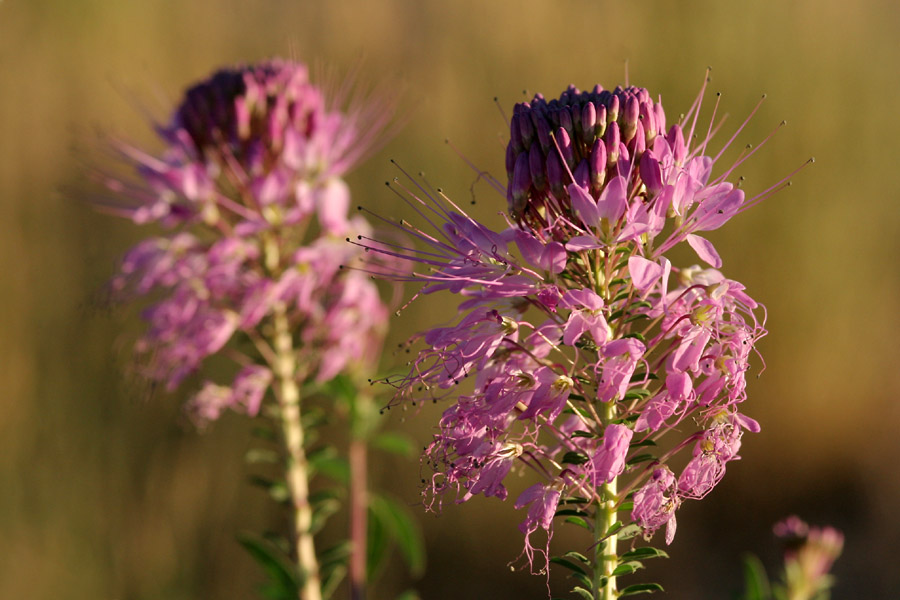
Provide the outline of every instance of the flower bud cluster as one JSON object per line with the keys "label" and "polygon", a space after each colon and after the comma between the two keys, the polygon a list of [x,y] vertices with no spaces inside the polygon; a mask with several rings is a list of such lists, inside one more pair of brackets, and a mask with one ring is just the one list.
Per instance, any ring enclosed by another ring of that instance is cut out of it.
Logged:
{"label": "flower bud cluster", "polygon": [[348,220],[349,191],[340,176],[370,149],[374,130],[384,126],[384,119],[359,111],[348,114],[329,107],[321,89],[311,84],[303,64],[275,60],[265,63],[222,70],[189,89],[169,124],[158,128],[167,147],[158,157],[124,145],[120,148],[138,169],[139,181],[109,180],[109,188],[124,193],[130,204],[118,204],[111,210],[138,223],[157,223],[164,233],[138,243],[125,257],[112,288],[121,297],[149,296],[152,302],[142,313],[148,328],[136,347],[147,359],[146,374],[173,389],[213,354],[227,353],[239,365],[237,375],[228,386],[207,382],[191,401],[192,412],[200,422],[216,419],[225,407],[256,415],[272,377],[272,351],[265,338],[274,310],[286,313],[299,351],[300,375],[324,381],[351,367],[374,362],[382,340],[387,312],[373,283],[361,272],[339,268],[356,260],[361,251],[345,243],[346,235],[366,234],[370,228],[360,216]]}
{"label": "flower bud cluster", "polygon": [[[405,222],[395,223],[427,248],[389,251],[428,268],[411,275],[381,270],[382,276],[424,282],[423,295],[444,289],[462,296],[459,322],[422,333],[424,347],[410,364],[409,374],[397,380],[399,402],[453,397],[424,456],[434,473],[426,482],[426,501],[437,510],[447,493],[461,503],[478,494],[506,499],[509,474],[527,467],[542,479],[520,495],[515,507],[529,509],[522,525],[529,562],[536,551],[528,538],[540,528],[551,534],[552,518],[563,503],[633,504],[631,520],[648,537],[665,525],[667,543],[674,539],[676,511],[685,500],[703,498],[720,481],[729,462],[737,459],[744,431],[758,432],[758,424],[740,412],[755,343],[766,333],[757,314],[761,309],[740,283],[724,276],[714,245],[696,233],[715,229],[762,197],[748,199],[724,177],[712,178],[714,158],[705,154],[709,139],[691,145],[703,93],[683,120],[667,129],[665,112],[646,90],[634,87],[607,92],[598,87],[586,94],[572,87],[550,103],[540,96],[515,108],[507,154],[508,185],[494,184],[509,199],[509,227],[497,232],[471,218],[443,194],[407,191],[412,207],[428,206],[430,230],[419,230]],[[666,254],[685,240],[707,266],[674,266]],[[683,451],[689,455],[685,464],[670,459]]]}

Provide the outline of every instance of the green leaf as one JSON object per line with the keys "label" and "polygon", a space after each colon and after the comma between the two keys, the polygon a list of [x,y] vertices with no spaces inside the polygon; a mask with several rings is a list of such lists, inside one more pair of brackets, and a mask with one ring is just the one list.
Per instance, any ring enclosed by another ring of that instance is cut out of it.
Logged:
{"label": "green leaf", "polygon": [[272,428],[261,426],[254,426],[251,431],[251,435],[256,438],[274,442],[278,440],[278,438]]}
{"label": "green leaf", "polygon": [[345,540],[328,548],[319,553],[318,558],[320,565],[329,565],[334,563],[338,563],[346,561],[350,554],[352,545],[348,540]]}
{"label": "green leaf", "polygon": [[575,572],[570,573],[569,577],[576,580],[587,588],[591,588],[593,584],[591,580],[586,574],[575,571]]}
{"label": "green leaf", "polygon": [[742,564],[744,576],[745,590],[744,595],[742,600],[769,600],[771,596],[770,584],[764,566],[758,557],[749,553],[743,557]]}
{"label": "green leaf", "polygon": [[623,401],[629,402],[627,401],[638,400],[650,396],[653,392],[644,388],[636,388],[628,391],[623,397]]}
{"label": "green leaf", "polygon": [[633,442],[629,444],[629,448],[645,447],[646,446],[653,447],[657,446],[656,442],[649,438]]}
{"label": "green leaf", "polygon": [[622,521],[617,521],[611,525],[604,533],[604,538],[610,537],[623,529],[624,525]]}
{"label": "green leaf", "polygon": [[417,591],[411,589],[405,591],[398,596],[395,600],[422,600]]}
{"label": "green leaf", "polygon": [[576,509],[560,509],[556,511],[555,516],[574,516],[589,517],[588,513],[584,511]]}
{"label": "green leaf", "polygon": [[646,339],[642,333],[638,332],[632,332],[622,336],[623,339],[629,338],[633,338],[637,339],[643,343],[645,343]]}
{"label": "green leaf", "polygon": [[571,435],[571,437],[590,438],[592,439],[602,437],[597,434],[589,431],[579,430],[575,430]]}
{"label": "green leaf", "polygon": [[257,563],[261,565],[268,577],[269,583],[263,590],[263,596],[275,600],[287,600],[298,597],[299,589],[299,583],[296,571],[281,551],[276,547],[267,541],[249,533],[243,533],[238,536],[238,541],[247,551]]}
{"label": "green leaf", "polygon": [[412,575],[417,577],[424,571],[425,561],[424,539],[421,532],[407,507],[393,499],[380,495],[373,494],[370,498],[370,509],[381,520],[390,536],[397,545]]}
{"label": "green leaf", "polygon": [[568,451],[562,458],[562,462],[569,464],[578,465],[586,463],[589,459],[589,457],[582,453],[572,451]]}
{"label": "green leaf", "polygon": [[584,555],[576,551],[568,551],[563,556],[577,560],[581,562],[586,565],[590,565],[591,561]]}
{"label": "green leaf", "polygon": [[621,503],[616,510],[619,512],[631,512],[633,508],[633,501],[629,500]]}
{"label": "green leaf", "polygon": [[313,507],[312,521],[310,527],[310,531],[314,534],[318,533],[324,526],[328,518],[340,510],[341,503],[334,493],[328,490],[323,491],[310,495],[310,503]]}
{"label": "green leaf", "polygon": [[625,540],[630,539],[641,533],[641,529],[639,525],[632,524],[622,528],[617,534],[617,538],[620,540]]}
{"label": "green leaf", "polygon": [[637,561],[627,561],[619,564],[613,571],[612,575],[617,577],[620,576],[629,575],[640,569],[644,568],[644,566],[641,562]]}
{"label": "green leaf", "polygon": [[307,457],[309,468],[310,478],[321,473],[336,482],[345,485],[349,485],[350,473],[349,465],[346,460],[338,455],[336,449],[330,446],[325,446],[309,452]]}
{"label": "green leaf", "polygon": [[550,560],[551,563],[557,564],[567,568],[574,572],[579,573],[583,575],[587,575],[587,571],[581,566],[565,558],[561,557],[551,557]]}
{"label": "green leaf", "polygon": [[571,590],[585,600],[594,600],[594,597],[592,593],[586,589],[577,586]]}
{"label": "green leaf", "polygon": [[628,460],[626,464],[629,466],[653,460],[656,458],[653,454],[646,453],[637,455]]}
{"label": "green leaf", "polygon": [[569,516],[563,521],[583,528],[589,531],[593,531],[591,525],[583,518],[579,516]]}
{"label": "green leaf", "polygon": [[[323,597],[327,599],[331,597],[345,577],[348,570],[344,564],[338,563],[332,567],[322,572],[321,577],[321,586]],[[292,600],[296,599],[298,595],[295,594]]]}
{"label": "green leaf", "polygon": [[645,583],[643,584],[635,584],[625,588],[619,592],[619,597],[644,593],[652,593],[665,591],[661,585],[654,583]]}
{"label": "green leaf", "polygon": [[390,538],[386,526],[383,522],[380,514],[376,513],[370,506],[368,515],[367,534],[367,581],[373,581],[386,561],[390,544]]}
{"label": "green leaf", "polygon": [[280,462],[280,455],[275,451],[270,449],[258,448],[251,448],[246,453],[244,458],[246,463],[251,464],[274,464]]}
{"label": "green leaf", "polygon": [[390,453],[408,457],[412,457],[415,453],[413,442],[408,436],[394,432],[382,432],[375,436],[371,441],[372,447]]}
{"label": "green leaf", "polygon": [[668,554],[663,550],[648,546],[646,547],[640,547],[623,553],[620,558],[623,560],[643,560],[660,557],[663,558],[669,558]]}
{"label": "green leaf", "polygon": [[290,493],[285,482],[280,480],[273,480],[257,475],[253,475],[249,477],[250,484],[265,489],[272,499],[279,503],[290,502]]}

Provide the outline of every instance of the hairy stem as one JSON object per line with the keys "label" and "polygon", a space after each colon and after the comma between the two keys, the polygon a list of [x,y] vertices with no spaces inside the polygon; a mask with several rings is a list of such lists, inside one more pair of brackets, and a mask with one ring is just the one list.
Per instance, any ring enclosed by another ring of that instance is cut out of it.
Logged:
{"label": "hairy stem", "polygon": [[312,519],[312,508],[309,501],[309,469],[304,447],[304,432],[301,418],[300,395],[297,379],[297,365],[285,306],[281,305],[275,309],[273,318],[274,336],[276,395],[280,411],[281,423],[287,457],[286,478],[293,506],[294,541],[296,545],[297,563],[302,580],[299,598],[303,600],[322,600],[321,585],[313,535],[311,531]]}

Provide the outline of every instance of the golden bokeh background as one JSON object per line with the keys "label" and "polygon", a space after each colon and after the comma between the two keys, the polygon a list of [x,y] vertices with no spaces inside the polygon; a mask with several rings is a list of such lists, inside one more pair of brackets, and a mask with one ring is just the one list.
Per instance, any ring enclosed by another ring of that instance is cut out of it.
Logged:
{"label": "golden bokeh background", "polygon": [[[842,528],[847,536],[846,555],[838,562],[836,598],[890,598],[900,591],[900,572],[893,563],[900,544],[900,434],[898,346],[900,342],[900,176],[893,144],[900,138],[900,4],[881,0],[616,2],[592,1],[279,0],[0,0],[0,549],[0,599],[251,599],[264,576],[233,540],[236,532],[276,526],[279,517],[259,491],[246,485],[247,422],[229,417],[201,436],[181,417],[179,396],[154,392],[128,374],[135,319],[108,307],[102,289],[123,251],[143,234],[136,227],[94,212],[88,202],[100,192],[87,173],[109,165],[109,136],[156,148],[147,115],[163,120],[183,89],[218,66],[285,54],[347,73],[361,64],[365,79],[399,86],[406,126],[349,180],[357,202],[388,212],[398,207],[381,182],[396,175],[388,157],[465,200],[475,176],[443,142],[448,137],[475,164],[502,176],[506,127],[493,98],[508,112],[525,90],[555,96],[568,85],[613,87],[626,79],[661,94],[672,122],[692,101],[708,65],[734,128],[766,92],[769,97],[739,140],[758,143],[784,119],[789,123],[741,172],[749,192],[762,190],[814,155],[817,160],[784,191],[711,235],[730,275],[768,306],[770,336],[760,344],[768,369],[751,383],[746,412],[762,423],[763,433],[745,436],[742,457],[711,497],[683,506],[671,558],[638,576],[663,582],[670,598],[728,598],[739,588],[741,551],[759,552],[773,571],[778,563],[770,524],[789,513]],[[426,599],[544,598],[543,578],[512,572],[505,565],[521,551],[520,514],[508,502],[477,501],[447,508],[439,519],[419,511],[428,542],[429,570],[412,584],[395,564],[372,595],[379,600],[414,584]],[[402,461],[374,468],[376,483],[414,506],[418,502],[418,465]],[[428,298],[394,321],[394,343],[439,314],[451,317],[451,301]],[[478,185],[474,214],[499,226],[504,199]],[[426,412],[389,423],[426,442],[438,412]],[[556,542],[586,545],[560,530]],[[556,596],[569,588],[559,578]],[[401,360],[387,354],[385,367]]]}

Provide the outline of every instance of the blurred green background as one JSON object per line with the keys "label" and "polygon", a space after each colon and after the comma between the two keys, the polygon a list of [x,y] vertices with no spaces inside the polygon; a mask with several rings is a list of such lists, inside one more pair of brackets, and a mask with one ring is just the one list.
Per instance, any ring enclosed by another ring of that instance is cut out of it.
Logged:
{"label": "blurred green background", "polygon": [[[761,343],[768,370],[751,384],[746,412],[763,423],[763,433],[745,437],[741,460],[711,497],[684,505],[670,559],[645,573],[666,585],[669,598],[727,598],[739,585],[741,551],[758,551],[772,569],[778,564],[770,525],[792,511],[815,523],[833,523],[847,533],[846,555],[838,562],[836,598],[896,598],[900,582],[894,559],[900,543],[900,427],[898,357],[900,170],[891,144],[900,137],[900,4],[880,0],[619,2],[587,1],[391,0],[308,2],[281,0],[0,0],[0,471],[0,599],[251,599],[263,575],[234,541],[234,533],[277,525],[278,518],[260,492],[245,485],[246,422],[230,417],[200,436],[181,417],[179,396],[154,392],[128,374],[135,319],[108,308],[102,290],[120,255],[143,234],[130,224],[94,213],[88,202],[100,192],[85,174],[109,163],[107,135],[157,149],[146,115],[165,120],[183,88],[221,65],[281,55],[327,64],[345,73],[362,63],[366,79],[398,84],[408,122],[399,135],[349,179],[356,201],[384,212],[398,209],[381,182],[394,176],[388,157],[466,200],[475,177],[442,141],[448,136],[472,162],[502,177],[506,124],[491,99],[496,96],[507,113],[526,91],[555,96],[568,85],[614,87],[626,78],[662,96],[671,122],[690,105],[708,64],[734,128],[766,91],[769,97],[740,140],[757,143],[784,118],[789,125],[741,170],[749,192],[760,191],[814,155],[817,163],[796,177],[793,186],[713,234],[729,276],[741,280],[768,308],[770,336]],[[505,567],[521,550],[520,513],[494,499],[447,507],[439,518],[421,513],[429,550],[429,572],[415,584],[425,599],[543,598],[543,580]],[[412,506],[418,502],[419,465],[412,461],[376,467],[373,478]],[[450,301],[427,299],[395,321],[394,343],[424,324],[426,315],[452,316]],[[426,443],[438,412],[426,412],[391,422]],[[480,185],[475,214],[497,225],[504,200]],[[390,598],[410,582],[394,567],[373,597]],[[559,531],[557,542],[585,545]]]}

